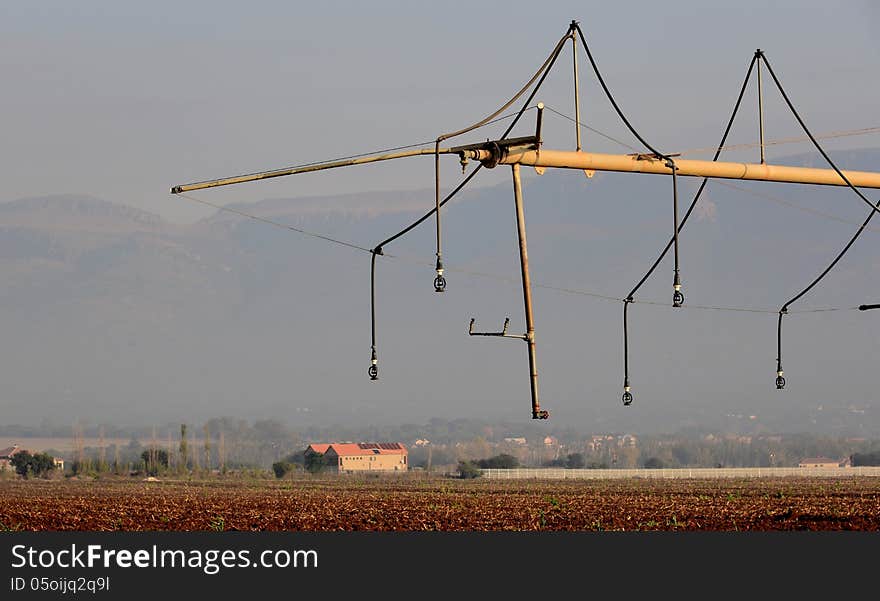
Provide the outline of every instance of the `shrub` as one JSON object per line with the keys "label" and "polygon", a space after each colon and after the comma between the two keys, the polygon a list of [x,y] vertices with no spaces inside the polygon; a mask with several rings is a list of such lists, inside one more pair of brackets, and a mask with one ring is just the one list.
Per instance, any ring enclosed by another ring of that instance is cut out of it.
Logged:
{"label": "shrub", "polygon": [[462,479],[472,479],[480,477],[482,474],[480,467],[473,462],[469,461],[459,461],[458,466],[459,477]]}
{"label": "shrub", "polygon": [[478,460],[475,464],[481,468],[488,469],[492,468],[497,469],[511,469],[519,466],[519,462],[517,458],[511,455],[503,453],[486,459]]}
{"label": "shrub", "polygon": [[647,469],[661,469],[665,467],[664,462],[660,459],[656,457],[651,457],[646,459],[643,466]]}
{"label": "shrub", "polygon": [[293,463],[286,461],[281,461],[273,463],[272,468],[276,478],[282,478],[286,475],[292,470],[295,469],[295,465]]}

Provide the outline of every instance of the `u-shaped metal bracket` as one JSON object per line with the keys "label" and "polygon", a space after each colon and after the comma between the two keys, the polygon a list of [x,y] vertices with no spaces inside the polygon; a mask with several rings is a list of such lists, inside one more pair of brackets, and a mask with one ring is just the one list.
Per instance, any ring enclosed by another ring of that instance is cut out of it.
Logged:
{"label": "u-shaped metal bracket", "polygon": [[509,334],[508,330],[510,319],[508,316],[504,322],[502,330],[499,332],[474,332],[475,318],[471,318],[468,332],[470,336],[483,336],[500,337],[515,338],[524,340],[528,340],[528,336],[524,334]]}

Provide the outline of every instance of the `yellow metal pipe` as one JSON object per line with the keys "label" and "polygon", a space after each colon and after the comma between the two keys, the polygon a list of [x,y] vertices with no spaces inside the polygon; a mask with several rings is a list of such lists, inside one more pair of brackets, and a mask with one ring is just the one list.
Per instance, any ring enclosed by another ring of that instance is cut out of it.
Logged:
{"label": "yellow metal pipe", "polygon": [[[510,148],[498,159],[498,164],[517,164],[538,167],[671,175],[671,170],[664,161],[652,156],[640,155],[618,155],[552,150],[542,149],[538,151],[522,148]],[[762,164],[756,164],[694,160],[675,158],[675,165],[678,175],[687,176],[841,186],[847,185],[833,169],[823,169]],[[880,173],[843,170],[844,175],[855,187],[880,188]],[[491,151],[479,150],[469,153],[469,158],[484,161],[494,160]]]}
{"label": "yellow metal pipe", "polygon": [[[361,157],[300,167],[295,167],[205,181],[175,186],[171,190],[172,194],[192,191],[215,187],[248,182],[264,179],[318,171],[340,167],[358,165],[401,158],[424,155],[432,155],[436,152],[434,148],[427,148],[365,157]],[[439,149],[440,154],[448,154],[450,149]]]}
{"label": "yellow metal pipe", "polygon": [[[617,155],[541,149],[539,153],[534,148],[534,142],[501,148],[501,156],[495,156],[499,152],[471,146],[439,149],[439,154],[458,154],[464,159],[478,160],[492,166],[499,164],[517,164],[542,168],[557,168],[670,175],[672,170],[659,158],[649,155]],[[824,185],[845,186],[846,182],[832,169],[823,169],[774,165],[695,160],[676,158],[675,163],[678,175],[687,176]],[[361,157],[307,166],[269,171],[174,186],[170,193],[179,193],[258,180],[402,158],[435,154],[435,149],[427,148],[366,157]],[[843,170],[844,175],[855,187],[880,188],[880,173]]]}

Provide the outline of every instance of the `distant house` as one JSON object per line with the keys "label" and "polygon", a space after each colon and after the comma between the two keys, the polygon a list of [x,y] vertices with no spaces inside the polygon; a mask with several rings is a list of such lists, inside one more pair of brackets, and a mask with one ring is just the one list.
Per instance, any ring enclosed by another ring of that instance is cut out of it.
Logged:
{"label": "distant house", "polygon": [[[26,450],[16,445],[11,446],[0,450],[0,471],[5,470],[10,470],[14,469],[11,462],[14,455],[26,451]],[[59,457],[53,457],[53,461],[55,468],[64,471],[64,459]]]}
{"label": "distant house", "polygon": [[504,442],[517,445],[523,446],[527,444],[527,441],[525,437],[504,437]]}
{"label": "distant house", "polygon": [[306,449],[306,453],[320,453],[324,455],[326,468],[340,472],[379,471],[408,471],[408,451],[403,444],[395,442],[381,442],[379,443],[334,443],[312,444]]}
{"label": "distant house", "polygon": [[24,450],[17,445],[11,446],[0,450],[0,470],[8,470],[13,469],[12,466],[11,461],[14,455]]}
{"label": "distant house", "polygon": [[820,457],[816,458],[807,458],[803,459],[799,462],[798,467],[807,468],[826,468],[849,467],[849,463],[848,460],[841,461],[825,457]]}
{"label": "distant house", "polygon": [[617,438],[617,443],[619,447],[629,447],[633,448],[638,446],[638,439],[636,435],[630,434],[625,434]]}
{"label": "distant house", "polygon": [[305,453],[324,454],[329,448],[331,444],[321,443],[313,443],[308,446]]}

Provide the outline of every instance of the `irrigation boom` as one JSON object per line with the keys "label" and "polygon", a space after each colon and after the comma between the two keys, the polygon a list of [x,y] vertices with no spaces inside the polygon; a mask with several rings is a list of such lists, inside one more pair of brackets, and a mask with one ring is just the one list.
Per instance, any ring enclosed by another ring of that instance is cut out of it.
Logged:
{"label": "irrigation boom", "polygon": [[[489,169],[502,165],[511,165],[513,182],[526,329],[524,334],[508,334],[508,317],[501,332],[474,332],[472,317],[468,333],[472,336],[487,336],[523,340],[527,343],[532,411],[532,419],[547,419],[549,411],[541,409],[538,392],[535,336],[521,178],[521,167],[532,166],[539,175],[549,168],[582,170],[589,176],[598,171],[672,176],[674,229],[672,239],[649,272],[624,301],[624,405],[631,404],[627,351],[627,308],[635,292],[650,275],[671,247],[674,251],[673,307],[681,307],[684,299],[680,277],[678,234],[689,214],[679,221],[677,176],[850,187],[873,210],[868,220],[880,210],[880,202],[869,201],[857,188],[880,188],[880,173],[839,170],[807,129],[760,49],[755,52],[724,136],[712,161],[684,159],[675,154],[662,155],[634,129],[619,108],[598,69],[577,21],[572,21],[566,33],[557,43],[552,53],[532,78],[512,99],[486,118],[466,128],[439,136],[432,148],[397,148],[385,153],[359,156],[174,186],[170,193],[175,194],[272,178],[418,156],[432,156],[435,163],[435,207],[423,217],[372,249],[371,280],[372,344],[370,380],[378,379],[376,342],[375,279],[376,256],[384,254],[383,247],[411,230],[433,214],[436,218],[437,238],[435,292],[443,292],[446,286],[441,259],[440,207],[467,184],[480,168],[472,171],[444,201],[440,200],[440,155],[457,155],[463,171],[472,160]],[[538,102],[535,135],[516,138],[507,137],[534,98],[568,39],[572,42],[576,147],[574,151],[544,149],[541,135],[544,105]],[[577,55],[578,38],[582,43],[597,79],[621,119],[649,152],[640,154],[605,154],[586,152],[582,150]],[[765,158],[762,63],[767,70],[792,112],[831,168],[799,167],[767,164]],[[752,69],[757,63],[760,163],[721,162],[717,160],[740,106]],[[441,148],[440,144],[491,123],[529,89],[533,89],[513,122],[499,139],[473,144]],[[812,288],[846,252],[867,224],[867,219],[865,224],[834,262],[809,286],[780,310],[776,386],[783,389],[781,357],[781,323],[788,306]],[[705,184],[705,179],[690,207],[697,202]],[[879,305],[861,305],[860,310],[874,309]]]}
{"label": "irrigation boom", "polygon": [[[522,195],[519,170],[521,166],[532,166],[541,173],[547,168],[667,175],[672,173],[672,163],[659,156],[651,154],[631,154],[621,155],[541,149],[539,135],[506,139],[449,148],[425,148],[282,169],[179,185],[170,189],[173,194],[336,168],[425,155],[457,155],[463,167],[470,161],[477,161],[488,168],[504,165],[512,165],[527,332],[522,335],[504,336],[526,340],[528,347],[530,387],[533,419],[546,419],[550,413],[541,409],[538,393],[535,336]],[[846,182],[835,170],[777,165],[677,159],[673,162],[677,175],[685,176],[838,186],[848,186]],[[853,186],[869,188],[880,188],[880,172],[841,171]],[[488,335],[473,331],[471,326],[470,335]]]}
{"label": "irrigation boom", "polygon": [[[502,164],[550,168],[669,175],[671,170],[660,157],[649,154],[627,154],[623,155],[539,149],[536,138],[519,138],[472,145],[439,149],[439,154],[456,154],[463,160],[477,160],[489,168]],[[846,182],[832,169],[824,169],[766,164],[694,160],[675,158],[676,173],[681,176],[840,186],[847,186]],[[435,155],[435,148],[420,149],[284,169],[273,170],[174,186],[171,190],[173,194],[292,175],[416,156]],[[855,187],[880,188],[880,173],[843,170],[843,174]]]}

